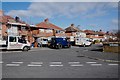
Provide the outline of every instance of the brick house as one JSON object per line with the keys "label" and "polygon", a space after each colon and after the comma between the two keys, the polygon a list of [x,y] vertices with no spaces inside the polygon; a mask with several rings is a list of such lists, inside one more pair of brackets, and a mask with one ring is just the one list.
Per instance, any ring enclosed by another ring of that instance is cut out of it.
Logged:
{"label": "brick house", "polygon": [[40,29],[36,31],[40,34],[37,34],[38,37],[45,37],[46,38],[55,36],[58,37],[64,37],[65,35],[65,33],[63,29],[49,22],[49,19],[45,19],[44,21],[38,24],[35,25]]}
{"label": "brick house", "polygon": [[74,42],[75,41],[75,37],[86,37],[86,33],[78,28],[73,25],[75,24],[71,24],[70,26],[65,29],[65,31],[67,38],[69,38],[71,42]]}
{"label": "brick house", "polygon": [[118,40],[119,36],[115,33],[114,33],[107,31],[105,34],[105,41],[114,41]]}
{"label": "brick house", "polygon": [[28,39],[29,29],[29,25],[19,19],[19,17],[16,17],[14,18],[10,16],[4,14],[2,10],[0,10],[1,18],[0,17],[0,22],[1,28],[0,26],[1,31],[1,35],[0,33],[2,39],[4,39],[9,35],[13,35],[22,36],[26,36],[27,40]]}
{"label": "brick house", "polygon": [[93,39],[93,42],[95,40],[104,41],[105,39],[105,33],[100,30],[100,31],[87,30],[84,30],[85,34],[86,32],[86,37],[89,38]]}

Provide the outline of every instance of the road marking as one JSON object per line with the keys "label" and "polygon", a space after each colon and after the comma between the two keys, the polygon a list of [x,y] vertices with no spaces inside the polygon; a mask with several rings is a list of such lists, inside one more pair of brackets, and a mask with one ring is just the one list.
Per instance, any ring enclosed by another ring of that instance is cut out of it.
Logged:
{"label": "road marking", "polygon": [[56,66],[57,67],[62,66],[64,65],[50,65],[51,67]]}
{"label": "road marking", "polygon": [[7,51],[5,52],[1,52],[4,53],[13,53],[18,52],[18,53],[23,51]]}
{"label": "road marking", "polygon": [[91,64],[91,66],[102,66],[102,64]]}
{"label": "road marking", "polygon": [[85,66],[81,64],[79,65],[69,65],[72,66]]}
{"label": "road marking", "polygon": [[49,49],[45,48],[41,48],[37,50],[29,50],[31,51],[35,51],[46,50],[54,50],[52,49],[51,49],[47,48]]}
{"label": "road marking", "polygon": [[39,65],[29,64],[26,66],[33,67],[37,67],[38,65],[38,67],[43,65]]}
{"label": "road marking", "polygon": [[96,63],[98,62],[96,62],[85,62],[89,64]]}
{"label": "road marking", "polygon": [[4,63],[2,62],[4,61],[0,61],[0,64]]}
{"label": "road marking", "polygon": [[79,64],[81,62],[67,62],[70,64]]}
{"label": "road marking", "polygon": [[20,66],[20,64],[6,64],[6,66]]}
{"label": "road marking", "polygon": [[43,64],[43,62],[31,62],[31,64]]}
{"label": "road marking", "polygon": [[50,62],[50,64],[62,64],[62,62]]}
{"label": "road marking", "polygon": [[10,63],[16,63],[14,64],[18,63],[16,64],[22,64],[24,62],[12,62]]}
{"label": "road marking", "polygon": [[111,66],[117,65],[119,64],[107,64]]}

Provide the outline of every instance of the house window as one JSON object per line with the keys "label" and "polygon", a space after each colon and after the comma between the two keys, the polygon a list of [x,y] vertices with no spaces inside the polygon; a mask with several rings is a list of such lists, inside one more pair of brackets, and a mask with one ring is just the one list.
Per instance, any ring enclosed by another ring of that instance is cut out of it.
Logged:
{"label": "house window", "polygon": [[58,33],[62,32],[60,30],[56,30],[56,33],[60,34]]}
{"label": "house window", "polygon": [[25,27],[21,27],[21,30],[25,31],[27,29]]}
{"label": "house window", "polygon": [[47,29],[46,32],[47,33],[52,33],[52,30],[51,29]]}
{"label": "house window", "polygon": [[43,29],[39,29],[40,32],[44,32],[46,30]]}
{"label": "house window", "polygon": [[95,35],[95,37],[98,37],[98,35]]}

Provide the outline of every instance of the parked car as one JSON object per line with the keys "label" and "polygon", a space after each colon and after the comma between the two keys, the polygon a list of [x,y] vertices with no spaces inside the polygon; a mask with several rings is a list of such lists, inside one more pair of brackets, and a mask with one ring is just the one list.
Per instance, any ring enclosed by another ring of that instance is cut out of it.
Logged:
{"label": "parked car", "polygon": [[49,41],[48,45],[49,43],[48,47],[53,48],[59,49],[67,47],[68,48],[72,47],[71,46],[70,42],[65,38],[51,38],[51,41]]}

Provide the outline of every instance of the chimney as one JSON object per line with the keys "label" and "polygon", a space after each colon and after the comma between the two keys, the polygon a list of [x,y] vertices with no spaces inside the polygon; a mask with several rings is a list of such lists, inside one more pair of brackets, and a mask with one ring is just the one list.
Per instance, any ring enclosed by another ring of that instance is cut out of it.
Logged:
{"label": "chimney", "polygon": [[74,24],[71,24],[72,27],[74,27]]}
{"label": "chimney", "polygon": [[102,32],[101,28],[99,31],[100,32]]}
{"label": "chimney", "polygon": [[4,13],[1,9],[0,12],[0,16],[3,16]]}
{"label": "chimney", "polygon": [[16,23],[17,22],[21,21],[20,20],[20,19],[17,15],[15,18]]}
{"label": "chimney", "polygon": [[49,19],[47,17],[44,21],[45,23],[49,23]]}

